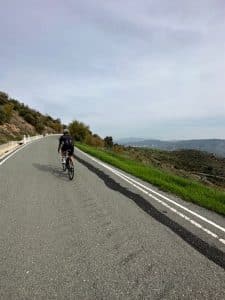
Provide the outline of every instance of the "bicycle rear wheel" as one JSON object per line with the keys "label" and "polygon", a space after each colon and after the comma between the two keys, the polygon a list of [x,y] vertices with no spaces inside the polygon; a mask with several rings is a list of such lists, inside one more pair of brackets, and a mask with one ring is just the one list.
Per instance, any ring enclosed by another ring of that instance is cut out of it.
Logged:
{"label": "bicycle rear wheel", "polygon": [[70,180],[72,180],[74,177],[74,166],[73,162],[71,158],[69,158],[68,165],[68,175]]}

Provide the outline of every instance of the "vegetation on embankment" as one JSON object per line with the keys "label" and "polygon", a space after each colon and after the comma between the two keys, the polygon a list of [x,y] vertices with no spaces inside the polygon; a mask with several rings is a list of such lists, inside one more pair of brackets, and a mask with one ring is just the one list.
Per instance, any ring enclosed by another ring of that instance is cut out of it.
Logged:
{"label": "vegetation on embankment", "polygon": [[55,119],[48,115],[44,115],[37,111],[22,103],[17,100],[10,98],[5,92],[0,92],[0,144],[12,140],[21,139],[24,134],[34,135],[38,134],[47,133],[60,133],[63,127],[61,123],[60,119]]}
{"label": "vegetation on embankment", "polygon": [[124,156],[133,160],[137,161],[146,165],[150,165],[161,169],[167,171],[171,172],[176,175],[187,178],[196,180],[206,185],[218,187],[225,190],[225,159],[220,157],[215,156],[214,154],[201,151],[197,150],[187,149],[178,150],[174,151],[166,151],[147,148],[128,147],[114,146],[112,150],[119,153]]}
{"label": "vegetation on embankment", "polygon": [[111,150],[96,148],[84,144],[78,143],[75,145],[81,150],[95,157],[120,169],[158,187],[163,191],[170,192],[180,197],[185,200],[195,203],[201,206],[219,213],[225,215],[225,192],[219,190],[215,188],[205,186],[196,181],[185,178],[175,175],[168,171],[162,170],[158,168],[135,161]]}

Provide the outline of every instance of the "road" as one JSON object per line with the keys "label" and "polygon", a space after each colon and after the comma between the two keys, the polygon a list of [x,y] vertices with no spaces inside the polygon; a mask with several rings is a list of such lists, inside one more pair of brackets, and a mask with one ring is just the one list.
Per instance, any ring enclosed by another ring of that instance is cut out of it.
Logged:
{"label": "road", "polygon": [[[170,198],[199,215],[213,222],[211,225],[186,212],[193,222],[183,218],[179,206],[180,215],[149,196],[110,170],[76,150],[75,178],[71,182],[62,171],[57,153],[57,137],[49,137],[31,143],[0,165],[0,299],[211,299],[225,299],[225,245],[221,242],[225,238],[225,234],[222,230],[225,226],[225,221],[223,217],[169,195]],[[218,235],[220,240],[207,233],[207,230]],[[150,188],[157,189],[139,180],[139,182]],[[206,230],[196,226],[198,221]],[[214,222],[220,227],[214,227]]]}

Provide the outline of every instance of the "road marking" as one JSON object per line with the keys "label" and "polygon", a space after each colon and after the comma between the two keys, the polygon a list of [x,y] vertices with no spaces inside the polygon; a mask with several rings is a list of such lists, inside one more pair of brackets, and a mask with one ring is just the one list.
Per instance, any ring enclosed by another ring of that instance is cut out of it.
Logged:
{"label": "road marking", "polygon": [[2,160],[10,154],[15,151],[19,148],[21,147],[19,146],[18,144],[15,148],[11,149],[8,151],[7,151],[0,156],[0,160]]}
{"label": "road marking", "polygon": [[10,155],[6,156],[6,158],[4,158],[4,159],[0,161],[0,165],[1,165],[7,161],[7,160],[13,156],[18,152],[28,145],[28,144],[21,146],[20,148],[12,152]]}
{"label": "road marking", "polygon": [[[23,148],[36,141],[45,138],[42,136],[38,136],[38,138],[31,139],[30,141],[26,142],[26,144],[25,144],[17,149],[17,150],[10,152],[5,155],[2,156],[7,158],[4,159],[3,157],[2,161],[0,156],[0,158],[1,162],[0,160],[0,166],[4,163],[10,158],[16,154],[18,152],[23,149]],[[45,137],[53,136],[57,136],[61,134],[50,134]],[[12,153],[9,155],[7,154]]]}
{"label": "road marking", "polygon": [[216,234],[204,227],[198,223],[180,212],[163,201],[159,199],[144,189],[137,185],[133,183],[129,180],[125,178],[120,174],[117,174],[118,176],[122,178],[129,183],[147,195],[152,199],[153,199],[158,202],[165,207],[181,217],[182,218],[189,222],[193,225],[197,227],[213,237],[217,239],[225,245],[225,241],[222,239]]}
{"label": "road marking", "polygon": [[171,199],[157,192],[146,186],[145,186],[139,182],[138,182],[132,178],[131,178],[120,172],[116,170],[114,171],[117,172],[126,178],[127,178],[133,182],[138,184],[140,186],[144,188],[154,194],[175,205],[191,214],[209,224],[224,232],[225,232],[225,228],[210,220],[191,210]]}
{"label": "road marking", "polygon": [[101,165],[124,180],[156,201],[184,219],[189,222],[196,227],[202,230],[219,241],[225,245],[225,239],[221,238],[216,234],[204,227],[200,224],[180,212],[176,209],[172,207],[168,204],[162,200],[153,195],[153,193],[156,195],[186,211],[191,214],[205,222],[222,231],[225,232],[225,228],[219,225],[212,221],[205,218],[189,209],[188,209],[182,205],[181,205],[165,196],[155,191],[135,180],[113,168],[82,151],[78,149],[76,149],[80,152],[85,155],[90,159]]}
{"label": "road marking", "polygon": [[[5,155],[2,156],[3,159],[1,161],[1,156],[0,158],[1,162],[0,160],[0,165],[1,165],[7,161],[7,160],[13,156],[18,152],[30,144],[36,141],[45,138],[41,135],[38,136],[30,137],[29,138],[24,145],[20,147],[16,150],[15,151],[13,150],[8,153]],[[51,134],[45,137],[51,136],[55,136],[59,134]],[[7,154],[11,153],[10,155]],[[3,158],[6,157],[5,159]]]}
{"label": "road marking", "polygon": [[13,151],[10,155],[6,156],[3,160],[0,161],[0,166],[4,163],[10,158],[15,155],[15,154],[21,150],[35,141],[39,140],[40,139],[36,139],[31,141],[30,141],[25,144],[17,149],[18,150]]}

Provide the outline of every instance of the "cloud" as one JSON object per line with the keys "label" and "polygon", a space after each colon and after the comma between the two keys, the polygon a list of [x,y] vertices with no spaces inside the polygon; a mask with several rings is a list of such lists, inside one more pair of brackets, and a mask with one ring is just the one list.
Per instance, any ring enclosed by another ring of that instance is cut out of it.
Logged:
{"label": "cloud", "polygon": [[[224,40],[225,28],[223,12],[225,7],[224,1],[199,0],[195,1],[115,1],[74,1],[70,0],[53,2],[49,0],[41,2],[22,0],[17,3],[10,1],[5,2],[0,13],[0,34],[5,38],[0,50],[0,62],[1,66],[0,79],[1,88],[13,96],[44,112],[60,118],[66,123],[76,118],[89,124],[93,130],[103,135],[111,134],[116,136],[137,135],[141,136],[183,138],[184,133],[189,137],[217,134],[224,137],[224,124],[218,121],[212,124],[208,120],[219,120],[225,117],[225,88],[223,83],[225,75],[225,44]],[[196,119],[201,121],[196,126]],[[195,124],[187,126],[187,122]]]}

